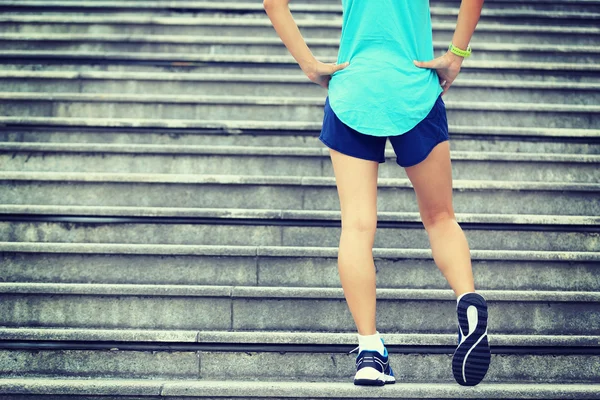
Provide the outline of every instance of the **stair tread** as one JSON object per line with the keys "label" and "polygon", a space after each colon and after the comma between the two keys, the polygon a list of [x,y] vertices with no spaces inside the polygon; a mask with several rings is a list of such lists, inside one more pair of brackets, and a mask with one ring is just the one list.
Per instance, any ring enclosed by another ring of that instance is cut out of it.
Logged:
{"label": "stair tread", "polygon": [[[60,143],[38,142],[0,142],[0,152],[4,151],[43,152],[68,152],[72,153],[79,152],[126,153],[159,155],[163,154],[229,155],[258,156],[280,156],[329,157],[329,150],[321,147],[278,147],[227,145],[176,145],[154,144],[102,143]],[[456,151],[451,152],[452,160],[504,161],[521,162],[585,163],[600,163],[600,155],[586,154],[538,153],[474,151]],[[394,156],[392,149],[387,149],[385,156],[389,158]]]}
{"label": "stair tread", "polygon": [[[284,345],[356,345],[356,333],[326,332],[297,332],[263,331],[236,332],[224,331],[128,329],[104,329],[70,328],[0,327],[0,340],[33,340],[78,341],[137,342],[170,342],[250,345],[255,344]],[[551,346],[574,347],[600,346],[600,335],[547,335],[497,334],[489,333],[494,346],[543,347]],[[413,346],[456,346],[456,334],[400,333],[384,333],[384,337],[387,345],[396,346],[400,345]]]}
{"label": "stair tread", "polygon": [[[39,242],[0,242],[0,251],[5,252],[88,254],[132,254],[155,255],[188,255],[227,256],[292,257],[297,258],[314,257],[337,258],[337,247],[268,246],[201,245],[167,244],[89,243]],[[550,251],[483,250],[471,250],[472,260],[549,261],[595,262],[600,261],[600,252]],[[383,259],[432,259],[431,251],[423,249],[396,249],[374,248],[373,253],[375,257]]]}
{"label": "stair tread", "polygon": [[[323,299],[344,300],[342,288],[241,286],[174,285],[132,284],[60,283],[24,283],[0,282],[0,292],[18,294],[72,294],[97,295],[166,296],[239,298],[304,299]],[[568,291],[514,290],[481,290],[480,293],[492,302],[558,302],[593,303],[600,302],[600,292]],[[378,298],[382,300],[416,300],[453,301],[455,297],[451,289],[385,289],[377,288]]]}
{"label": "stair tread", "polygon": [[[49,172],[37,171],[33,172],[15,171],[0,171],[0,180],[29,181],[62,181],[67,180],[75,182],[121,182],[142,183],[223,184],[253,185],[260,184],[309,186],[335,186],[335,177],[285,176],[218,175],[176,174],[121,173],[55,172]],[[501,190],[554,191],[587,191],[594,192],[600,190],[600,183],[541,182],[495,181],[471,180],[453,180],[453,188],[460,190]],[[392,178],[382,178],[378,180],[378,187],[395,187],[408,188],[412,187],[408,179]]]}
{"label": "stair tread", "polygon": [[[179,53],[159,53],[100,51],[68,51],[46,50],[3,50],[0,58],[17,58],[21,57],[28,58],[44,57],[56,60],[75,58],[82,58],[107,61],[116,59],[134,61],[140,60],[149,61],[160,61],[171,60],[177,62],[237,62],[265,64],[273,63],[280,64],[289,64],[297,67],[297,62],[289,55],[251,55],[217,54]],[[554,62],[522,61],[487,60],[467,60],[462,67],[465,70],[475,69],[514,70],[570,71],[585,71],[596,72],[600,70],[600,64],[594,63],[576,63]],[[335,57],[320,57],[323,62],[336,62]]]}
{"label": "stair tread", "polygon": [[[0,78],[9,79],[40,79],[49,80],[53,79],[72,80],[124,80],[147,81],[182,81],[186,82],[193,81],[209,82],[262,83],[293,83],[315,85],[304,76],[287,74],[278,75],[262,74],[235,74],[193,73],[145,72],[101,71],[40,71],[0,70]],[[600,83],[590,82],[563,82],[541,81],[494,80],[470,79],[460,79],[453,83],[453,87],[476,88],[530,89],[541,90],[567,90],[574,91],[578,90],[589,91],[595,91],[600,89]],[[13,93],[23,93],[21,92],[9,92]]]}
{"label": "stair tread", "polygon": [[[9,394],[45,394],[114,395],[118,394],[137,395],[151,395],[165,397],[186,396],[211,397],[238,396],[249,398],[283,397],[290,398],[362,398],[365,394],[365,388],[355,386],[348,382],[294,382],[212,381],[175,380],[92,379],[53,379],[34,377],[36,378],[0,378],[0,393]],[[590,383],[582,384],[532,383],[483,383],[473,388],[466,389],[455,384],[433,383],[399,383],[388,385],[383,392],[373,390],[369,396],[401,399],[412,398],[428,398],[465,399],[469,398],[508,399],[522,398],[533,399],[559,398],[564,399],[595,399],[600,393],[600,389],[597,384]]]}
{"label": "stair tread", "polygon": [[[206,44],[216,44],[225,45],[229,44],[254,45],[264,45],[283,46],[280,39],[275,35],[266,37],[220,36],[170,35],[161,34],[147,35],[137,34],[97,33],[6,33],[0,32],[0,41],[10,40],[51,42],[58,41],[79,41],[102,42],[133,43]],[[509,53],[522,51],[543,52],[553,51],[562,52],[569,51],[590,54],[600,53],[598,46],[590,45],[578,45],[507,43],[478,42],[477,47],[479,51],[505,52]],[[338,38],[306,38],[307,44],[314,46],[318,45],[323,46],[337,47],[340,43]],[[447,42],[433,41],[434,48],[439,49],[447,47]]]}
{"label": "stair tread", "polygon": [[[168,103],[239,105],[303,106],[317,106],[322,107],[325,97],[317,97],[249,96],[215,95],[148,94],[116,93],[91,93],[57,92],[53,93],[41,92],[0,92],[0,100],[19,101],[29,100],[50,101],[64,101],[115,102]],[[515,102],[484,102],[453,100],[448,100],[445,107],[450,110],[485,111],[526,111],[564,113],[583,112],[600,113],[600,105],[537,103]]]}
{"label": "stair tread", "polygon": [[[320,210],[259,209],[223,208],[187,208],[165,207],[115,206],[29,205],[0,204],[0,214],[41,214],[83,216],[159,217],[200,218],[222,219],[227,220],[232,219],[269,220],[303,220],[338,221],[340,217],[340,211]],[[600,226],[600,216],[540,215],[508,214],[478,214],[456,213],[457,220],[462,223],[485,224],[547,225]],[[421,218],[418,212],[387,212],[379,211],[378,216],[378,221],[388,221],[401,223],[405,222],[421,223]]]}
{"label": "stair tread", "polygon": [[[160,119],[102,118],[33,117],[18,116],[14,117],[0,116],[0,125],[4,125],[5,129],[15,125],[25,126],[88,127],[100,128],[171,129],[205,129],[210,132],[217,129],[219,134],[240,134],[246,130],[282,131],[286,130],[317,131],[321,129],[321,123],[309,121],[284,121],[202,120]],[[582,138],[591,139],[600,138],[600,129],[586,129],[527,127],[478,126],[464,126],[450,125],[450,135],[455,134],[479,136],[480,135],[519,137],[576,138]]]}
{"label": "stair tread", "polygon": [[[249,18],[241,16],[234,18],[213,17],[157,16],[131,15],[84,15],[80,16],[64,15],[10,15],[6,14],[0,16],[0,22],[22,22],[78,24],[109,24],[113,25],[124,24],[149,24],[157,26],[163,25],[168,26],[174,25],[183,26],[254,26],[271,28],[270,22],[266,19]],[[504,25],[482,22],[477,25],[477,32],[501,32],[524,33],[530,32],[535,33],[600,34],[600,28],[591,26],[567,27],[560,26],[512,24]],[[334,20],[307,19],[299,18],[297,23],[300,28],[326,28],[341,29],[341,18]],[[433,30],[452,30],[456,27],[454,23],[433,22]]]}

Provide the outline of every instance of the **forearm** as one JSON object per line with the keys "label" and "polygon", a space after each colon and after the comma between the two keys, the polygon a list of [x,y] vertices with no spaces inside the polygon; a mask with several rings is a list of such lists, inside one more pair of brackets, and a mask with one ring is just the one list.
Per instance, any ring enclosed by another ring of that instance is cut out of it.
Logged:
{"label": "forearm", "polygon": [[462,0],[455,31],[452,41],[453,45],[461,49],[466,49],[471,39],[481,15],[481,11],[483,7],[484,0]]}
{"label": "forearm", "polygon": [[304,71],[310,69],[317,61],[307,45],[290,11],[287,0],[264,0],[263,4],[266,12],[275,30],[288,50]]}

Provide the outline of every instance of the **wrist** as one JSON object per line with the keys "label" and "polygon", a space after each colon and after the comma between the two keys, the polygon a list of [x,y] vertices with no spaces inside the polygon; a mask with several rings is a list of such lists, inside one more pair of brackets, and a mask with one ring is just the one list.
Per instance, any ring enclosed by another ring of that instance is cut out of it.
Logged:
{"label": "wrist", "polygon": [[310,73],[315,71],[318,61],[315,59],[310,59],[303,61],[299,62],[299,65],[302,70],[306,74]]}
{"label": "wrist", "polygon": [[448,50],[445,55],[445,57],[449,60],[451,64],[455,64],[462,65],[463,61],[464,61],[464,57],[458,55],[453,53],[449,50]]}

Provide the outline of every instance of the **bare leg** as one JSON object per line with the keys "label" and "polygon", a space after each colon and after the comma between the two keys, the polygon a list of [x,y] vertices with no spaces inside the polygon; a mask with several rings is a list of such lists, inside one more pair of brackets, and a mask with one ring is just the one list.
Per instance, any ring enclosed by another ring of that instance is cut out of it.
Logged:
{"label": "bare leg", "polygon": [[469,247],[465,235],[455,218],[452,202],[452,177],[449,142],[445,141],[436,146],[424,161],[414,166],[406,168],[406,172],[415,189],[422,220],[429,237],[435,263],[444,275],[457,296],[469,292],[475,292]]}
{"label": "bare leg", "polygon": [[338,266],[340,278],[346,300],[360,335],[372,335],[376,333],[376,275],[372,252],[377,224],[377,189],[378,163],[347,156],[330,148],[330,155],[332,160],[340,202],[342,223],[338,257]]}

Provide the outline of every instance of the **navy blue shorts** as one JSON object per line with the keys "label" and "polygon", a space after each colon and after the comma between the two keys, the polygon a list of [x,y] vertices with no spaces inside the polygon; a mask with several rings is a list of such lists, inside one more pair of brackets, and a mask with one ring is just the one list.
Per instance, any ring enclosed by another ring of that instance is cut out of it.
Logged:
{"label": "navy blue shorts", "polygon": [[386,136],[374,136],[361,133],[348,126],[338,119],[329,105],[329,98],[325,100],[323,125],[319,138],[327,147],[349,156],[381,163],[385,162],[385,154],[386,140],[389,139],[396,154],[396,163],[403,167],[409,167],[417,164],[426,159],[436,145],[449,139],[447,118],[445,105],[440,94],[429,114],[411,130],[403,134]]}

